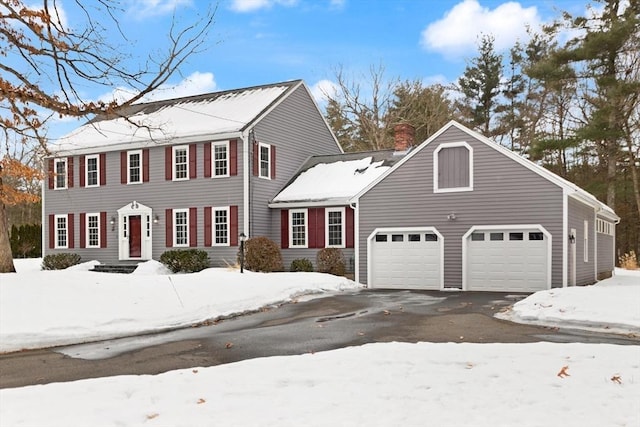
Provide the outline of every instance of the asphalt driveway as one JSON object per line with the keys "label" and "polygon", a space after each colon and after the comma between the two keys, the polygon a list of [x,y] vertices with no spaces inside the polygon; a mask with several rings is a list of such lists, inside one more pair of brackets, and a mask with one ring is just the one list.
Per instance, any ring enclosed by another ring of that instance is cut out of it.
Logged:
{"label": "asphalt driveway", "polygon": [[518,343],[542,341],[565,342],[597,342],[640,345],[640,339],[551,328],[522,325],[496,319],[492,315],[527,295],[498,293],[372,290],[348,292],[266,308],[260,312],[164,333],[64,347],[0,355],[0,388],[127,374],[155,374],[175,369],[210,366],[259,357],[310,353],[375,342],[411,342],[426,341],[433,342]]}

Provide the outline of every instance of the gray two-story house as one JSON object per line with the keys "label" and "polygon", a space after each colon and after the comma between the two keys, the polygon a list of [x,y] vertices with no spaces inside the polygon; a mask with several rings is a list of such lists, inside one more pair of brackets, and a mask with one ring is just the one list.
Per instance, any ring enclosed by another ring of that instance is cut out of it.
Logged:
{"label": "gray two-story house", "polygon": [[288,82],[134,105],[117,117],[98,117],[61,139],[51,149],[54,156],[46,160],[49,173],[43,189],[43,253],[76,252],[85,260],[97,260],[103,263],[135,263],[143,260],[158,259],[163,252],[176,248],[199,248],[207,251],[214,265],[234,264],[236,260],[240,233],[250,236],[269,235],[273,220],[267,202],[292,176],[310,154],[335,154],[343,153],[305,84],[300,80]]}
{"label": "gray two-story house", "polygon": [[370,287],[530,292],[555,287],[589,284],[612,274],[615,263],[615,224],[620,220],[614,211],[584,190],[477,133],[453,121],[422,143],[416,144],[413,128],[407,124],[396,125],[395,149],[360,153],[343,153],[303,81],[295,81],[131,106],[122,116],[97,118],[59,141],[47,162],[50,173],[43,192],[44,253],[77,252],[86,260],[95,259],[103,263],[132,263],[157,258],[171,248],[198,248],[207,251],[214,267],[235,263],[239,236],[266,236],[279,243],[286,267],[296,258],[314,259],[321,248],[340,248],[356,280]]}

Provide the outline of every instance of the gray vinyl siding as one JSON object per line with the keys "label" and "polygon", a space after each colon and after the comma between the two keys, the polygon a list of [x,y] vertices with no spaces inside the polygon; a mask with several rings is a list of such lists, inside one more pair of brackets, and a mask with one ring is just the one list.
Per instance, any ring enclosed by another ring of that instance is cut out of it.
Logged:
{"label": "gray vinyl siding", "polygon": [[614,251],[614,236],[601,233],[596,233],[597,243],[597,270],[598,274],[603,273],[608,273],[613,271],[615,266]]}
{"label": "gray vinyl siding", "polygon": [[253,201],[250,217],[250,236],[266,236],[280,244],[279,228],[271,229],[272,215],[280,215],[268,207],[268,203],[288,182],[308,157],[312,155],[337,154],[341,152],[326,124],[304,87],[300,86],[254,127],[255,141],[276,146],[276,179],[267,179],[254,176],[250,173],[250,196]]}
{"label": "gray vinyl siding", "polygon": [[[552,287],[562,287],[562,218],[563,194],[562,189],[516,162],[452,126],[361,197],[359,201],[359,262],[359,281],[367,284],[367,238],[377,227],[413,227],[434,226],[444,237],[444,286],[462,288],[462,237],[473,225],[496,225],[541,224],[552,236]],[[473,191],[446,193],[434,193],[433,178],[434,152],[440,143],[467,142],[473,149]],[[446,216],[454,212],[457,220],[449,221]]]}
{"label": "gray vinyl siding", "polygon": [[442,189],[465,187],[470,186],[469,165],[469,150],[465,147],[450,147],[439,150],[438,157],[438,186]]}
{"label": "gray vinyl siding", "polygon": [[[568,230],[576,229],[576,285],[587,285],[592,284],[596,281],[594,265],[595,261],[595,213],[593,208],[569,197],[568,202]],[[587,246],[588,262],[584,262],[585,247],[584,240],[584,221],[588,221],[588,242]]]}
{"label": "gray vinyl siding", "polygon": [[[106,152],[106,186],[83,188],[79,187],[79,156],[74,156],[74,187],[66,190],[49,190],[45,182],[44,199],[44,240],[45,254],[60,252],[74,252],[79,254],[83,260],[98,260],[104,263],[118,263],[118,223],[113,231],[108,223],[111,217],[118,218],[117,210],[130,203],[134,200],[153,209],[152,217],[157,214],[159,219],[158,224],[152,224],[152,259],[158,259],[167,249],[165,235],[165,209],[197,208],[197,248],[207,250],[213,266],[223,266],[235,262],[238,247],[204,247],[204,207],[209,206],[217,207],[238,205],[238,219],[241,227],[243,214],[242,155],[242,141],[238,139],[238,175],[221,178],[204,178],[204,141],[197,144],[196,152],[197,178],[184,181],[165,181],[165,146],[154,146],[150,142],[149,161],[149,182],[138,184],[120,184],[120,151]],[[80,235],[79,225],[80,213],[97,213],[103,211],[107,212],[107,248],[87,248],[83,249],[79,247]],[[74,213],[74,249],[48,249],[48,214]]]}

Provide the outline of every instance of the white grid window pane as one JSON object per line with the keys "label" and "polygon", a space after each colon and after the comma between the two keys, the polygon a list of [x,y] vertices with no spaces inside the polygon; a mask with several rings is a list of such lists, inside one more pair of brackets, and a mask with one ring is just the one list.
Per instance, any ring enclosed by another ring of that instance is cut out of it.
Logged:
{"label": "white grid window pane", "polygon": [[55,168],[56,177],[55,180],[56,188],[66,188],[66,160],[60,160],[56,161]]}
{"label": "white grid window pane", "polygon": [[67,217],[56,217],[56,229],[57,247],[67,247]]}
{"label": "white grid window pane", "polygon": [[214,145],[214,176],[226,176],[228,173],[228,156],[227,149],[226,145]]}
{"label": "white grid window pane", "polygon": [[99,247],[99,220],[98,215],[87,215],[87,227],[88,247]]}
{"label": "white grid window pane", "polygon": [[175,213],[175,229],[176,237],[175,244],[178,246],[188,246],[188,223],[187,212],[179,211]]}
{"label": "white grid window pane", "polygon": [[184,179],[188,178],[188,169],[187,148],[180,148],[174,150],[175,179]]}
{"label": "white grid window pane", "polygon": [[260,146],[260,177],[270,177],[269,171],[270,173],[269,151],[270,151],[268,146]]}
{"label": "white grid window pane", "polygon": [[214,215],[215,231],[215,244],[224,245],[228,243],[228,214],[227,210],[216,210]]}
{"label": "white grid window pane", "polygon": [[336,211],[328,211],[328,246],[341,246],[343,243],[342,238],[343,234],[342,225],[342,212]]}
{"label": "white grid window pane", "polygon": [[130,153],[129,156],[129,182],[134,183],[141,182],[141,175],[140,171],[141,167],[141,161],[139,153]]}
{"label": "white grid window pane", "polygon": [[94,186],[98,185],[98,159],[94,157],[90,158],[87,158],[86,166],[87,170],[87,181],[86,186]]}
{"label": "white grid window pane", "polygon": [[306,246],[306,217],[305,212],[292,212],[291,217],[292,243],[293,246]]}

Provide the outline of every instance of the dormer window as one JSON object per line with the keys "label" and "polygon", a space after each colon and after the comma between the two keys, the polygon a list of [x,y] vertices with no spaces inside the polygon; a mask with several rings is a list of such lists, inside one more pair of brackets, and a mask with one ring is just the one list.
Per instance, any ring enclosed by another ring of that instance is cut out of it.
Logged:
{"label": "dormer window", "polygon": [[440,144],[434,152],[434,175],[433,180],[435,193],[473,191],[473,148],[465,142],[459,142],[457,143],[448,143]]}

